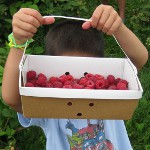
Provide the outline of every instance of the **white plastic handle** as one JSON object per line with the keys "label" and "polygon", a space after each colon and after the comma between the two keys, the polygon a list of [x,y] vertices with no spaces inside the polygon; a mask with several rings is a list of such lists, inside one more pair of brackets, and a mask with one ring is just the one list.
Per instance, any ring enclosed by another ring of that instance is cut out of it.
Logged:
{"label": "white plastic handle", "polygon": [[91,21],[91,19],[80,18],[74,17],[61,16],[53,15],[55,16],[51,15],[53,16],[43,16],[43,18],[52,18],[50,17],[59,18],[70,19],[74,20],[78,20],[87,21]]}
{"label": "white plastic handle", "polygon": [[123,52],[127,59],[129,63],[132,67],[135,74],[136,76],[137,74],[137,69],[132,62],[123,49],[120,45],[115,36],[113,35],[114,38],[120,48]]}
{"label": "white plastic handle", "polygon": [[20,62],[19,67],[20,70],[22,70],[23,64],[25,60],[25,54],[27,46],[28,39],[27,39],[25,47],[23,51],[23,55]]}

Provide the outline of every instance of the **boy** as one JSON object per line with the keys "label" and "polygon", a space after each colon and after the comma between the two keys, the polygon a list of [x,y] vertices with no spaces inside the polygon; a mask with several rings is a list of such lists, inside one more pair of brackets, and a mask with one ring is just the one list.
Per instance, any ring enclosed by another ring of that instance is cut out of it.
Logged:
{"label": "boy", "polygon": [[[21,99],[19,92],[18,81],[19,75],[19,71],[18,66],[22,56],[23,52],[21,49],[28,38],[32,38],[37,31],[37,28],[42,24],[51,24],[54,22],[54,18],[45,18],[43,19],[39,12],[29,8],[25,8],[20,10],[14,15],[12,24],[13,26],[13,35],[16,45],[12,46],[6,63],[5,68],[3,79],[2,93],[4,101],[16,111],[18,112],[18,117],[20,122],[24,127],[28,127],[32,125],[38,126],[42,128],[45,134],[47,139],[46,148],[48,150],[52,149],[53,150],[83,150],[92,149],[107,150],[105,149],[114,150],[131,150],[132,148],[129,141],[125,127],[123,121],[119,120],[99,120],[89,119],[91,120],[83,119],[63,119],[41,118],[24,118],[22,114]],[[132,61],[139,71],[148,59],[148,53],[146,49],[143,45],[133,33],[122,23],[121,19],[115,10],[111,6],[101,5],[96,8],[91,18],[92,22],[69,21],[63,22],[53,26],[47,35],[46,40],[46,53],[52,55],[78,56],[91,57],[103,57],[103,42],[102,38],[101,31],[109,35],[115,35],[121,46]]]}

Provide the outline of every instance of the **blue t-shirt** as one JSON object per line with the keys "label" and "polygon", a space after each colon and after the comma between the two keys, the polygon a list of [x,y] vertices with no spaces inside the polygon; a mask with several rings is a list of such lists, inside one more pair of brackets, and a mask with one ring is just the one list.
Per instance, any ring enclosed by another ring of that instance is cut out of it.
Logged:
{"label": "blue t-shirt", "polygon": [[46,150],[133,150],[130,143],[124,123],[122,120],[95,120],[89,119],[91,120],[85,119],[58,119],[36,118],[24,118],[24,116],[23,115],[18,113],[19,122],[20,122],[22,126],[27,127],[35,125],[41,127],[43,130],[45,134],[47,140],[46,141]]}

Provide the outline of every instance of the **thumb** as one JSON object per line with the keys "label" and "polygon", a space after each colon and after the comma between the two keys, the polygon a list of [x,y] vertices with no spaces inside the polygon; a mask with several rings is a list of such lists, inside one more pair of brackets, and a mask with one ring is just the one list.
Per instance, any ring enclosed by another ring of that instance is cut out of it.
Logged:
{"label": "thumb", "polygon": [[91,22],[86,22],[82,24],[82,28],[85,29],[85,30],[90,28],[91,26],[92,28]]}
{"label": "thumb", "polygon": [[43,17],[42,25],[51,24],[55,22],[55,18],[53,17]]}
{"label": "thumb", "polygon": [[85,22],[82,24],[82,28],[85,29],[85,30],[90,28],[91,26],[92,28],[91,20],[90,22],[91,18],[90,17],[90,20]]}

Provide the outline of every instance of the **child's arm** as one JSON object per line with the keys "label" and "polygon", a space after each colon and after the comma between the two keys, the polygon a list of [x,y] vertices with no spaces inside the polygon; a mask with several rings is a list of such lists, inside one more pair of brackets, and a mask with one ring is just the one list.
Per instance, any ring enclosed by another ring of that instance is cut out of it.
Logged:
{"label": "child's arm", "polygon": [[148,52],[144,45],[141,42],[134,33],[130,30],[123,24],[118,31],[114,34],[116,38],[125,52],[126,52],[127,56],[129,57],[136,67],[138,71],[140,70],[147,61],[148,59]]}
{"label": "child's arm", "polygon": [[[21,99],[19,92],[19,64],[23,54],[23,51],[19,49],[13,48],[11,48],[6,62],[4,72],[2,86],[2,96],[4,101],[17,112],[22,112],[22,108]],[[12,25],[13,29],[14,38],[15,38],[17,44],[22,44],[26,42],[27,38],[32,38],[37,31],[37,28],[42,24],[49,24],[54,22],[54,18],[44,19],[42,18],[41,14],[37,11],[32,9],[26,8],[22,9],[20,9],[13,17]]]}
{"label": "child's arm", "polygon": [[128,56],[137,68],[139,71],[146,62],[148,58],[148,53],[145,47],[141,42],[135,35],[132,31],[131,31],[123,24],[121,19],[117,12],[110,6],[106,5],[101,5],[97,7],[93,14],[91,20],[93,21],[89,22],[85,22],[83,25],[83,29],[87,29],[91,27],[95,28],[98,30],[102,31],[107,34],[110,35],[114,35],[119,42],[119,43]]}

